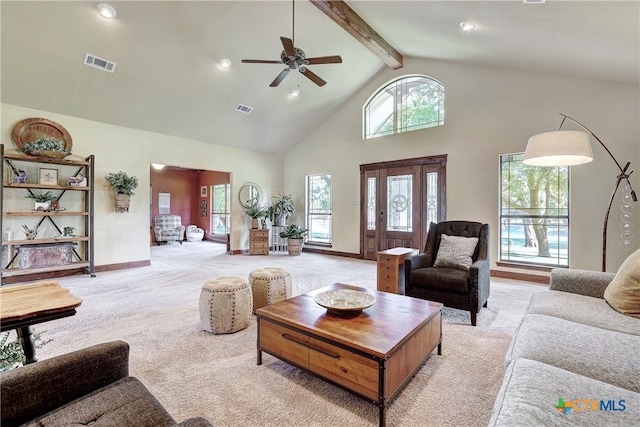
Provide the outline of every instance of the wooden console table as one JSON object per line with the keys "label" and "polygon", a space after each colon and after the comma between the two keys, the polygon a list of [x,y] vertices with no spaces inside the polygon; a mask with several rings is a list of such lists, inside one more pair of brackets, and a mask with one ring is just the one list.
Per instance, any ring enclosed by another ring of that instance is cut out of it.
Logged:
{"label": "wooden console table", "polygon": [[399,247],[377,252],[377,290],[404,295],[404,260],[409,256],[419,254],[417,249]]}
{"label": "wooden console table", "polygon": [[32,325],[52,320],[74,315],[78,306],[82,303],[82,299],[73,296],[68,289],[61,287],[56,280],[25,285],[7,286],[0,289],[0,331],[3,332],[8,330],[15,329],[25,354],[25,365],[37,361],[35,346],[35,341],[32,335]]}

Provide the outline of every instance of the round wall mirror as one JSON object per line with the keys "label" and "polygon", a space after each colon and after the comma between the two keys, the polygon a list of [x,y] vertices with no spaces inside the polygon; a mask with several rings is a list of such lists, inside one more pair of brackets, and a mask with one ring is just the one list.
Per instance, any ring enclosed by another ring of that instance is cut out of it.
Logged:
{"label": "round wall mirror", "polygon": [[256,184],[251,182],[247,182],[241,186],[238,195],[239,202],[241,206],[245,209],[249,207],[252,200],[256,200],[258,204],[262,204],[263,194],[261,188]]}

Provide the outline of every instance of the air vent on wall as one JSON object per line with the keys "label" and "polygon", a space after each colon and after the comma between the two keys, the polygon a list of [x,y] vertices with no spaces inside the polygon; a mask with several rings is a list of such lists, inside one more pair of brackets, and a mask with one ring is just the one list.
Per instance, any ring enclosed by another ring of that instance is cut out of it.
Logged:
{"label": "air vent on wall", "polygon": [[238,106],[234,109],[237,111],[245,114],[249,114],[252,112],[253,108],[242,104],[238,104]]}
{"label": "air vent on wall", "polygon": [[114,73],[116,65],[116,63],[96,56],[91,54],[86,53],[84,59],[84,64],[89,66],[103,70],[109,72]]}

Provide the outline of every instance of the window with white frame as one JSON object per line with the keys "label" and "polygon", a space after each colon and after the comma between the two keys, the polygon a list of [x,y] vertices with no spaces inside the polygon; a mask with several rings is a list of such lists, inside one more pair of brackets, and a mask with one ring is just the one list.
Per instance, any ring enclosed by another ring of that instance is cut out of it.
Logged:
{"label": "window with white frame", "polygon": [[230,184],[220,184],[212,186],[212,226],[213,234],[228,234],[230,227]]}
{"label": "window with white frame", "polygon": [[332,242],[332,203],[331,180],[331,175],[327,174],[319,174],[306,176],[306,202],[305,206],[306,222],[306,226],[309,230],[306,242],[310,243],[330,245]]}
{"label": "window with white frame", "polygon": [[411,131],[431,127],[444,125],[444,86],[436,80],[424,75],[411,75],[396,79],[386,84],[370,97],[364,106],[364,139]]}
{"label": "window with white frame", "polygon": [[569,263],[569,167],[541,167],[526,165],[522,162],[524,153],[500,155],[500,187],[501,192],[500,209],[500,261],[556,267],[568,267]]}

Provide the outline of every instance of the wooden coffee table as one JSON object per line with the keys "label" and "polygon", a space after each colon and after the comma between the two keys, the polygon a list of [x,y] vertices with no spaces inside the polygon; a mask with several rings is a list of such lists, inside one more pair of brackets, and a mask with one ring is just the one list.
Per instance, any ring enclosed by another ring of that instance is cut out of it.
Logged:
{"label": "wooden coffee table", "polygon": [[30,284],[2,287],[0,291],[0,330],[3,332],[14,328],[25,353],[25,364],[33,363],[37,361],[35,342],[33,335],[32,325],[69,316],[75,315],[77,307],[82,303],[82,299],[73,296],[68,289],[61,287],[56,280]]}
{"label": "wooden coffee table", "polygon": [[[412,377],[437,347],[440,356],[442,328],[441,315],[442,304],[424,300],[342,284],[336,284],[256,310],[258,324],[257,345],[257,365],[261,364],[263,351],[317,376],[379,406],[379,426],[385,426],[386,405]],[[314,301],[314,296],[321,292],[333,289],[350,289],[368,292],[376,297],[376,303],[355,316],[344,316],[330,313]]]}

